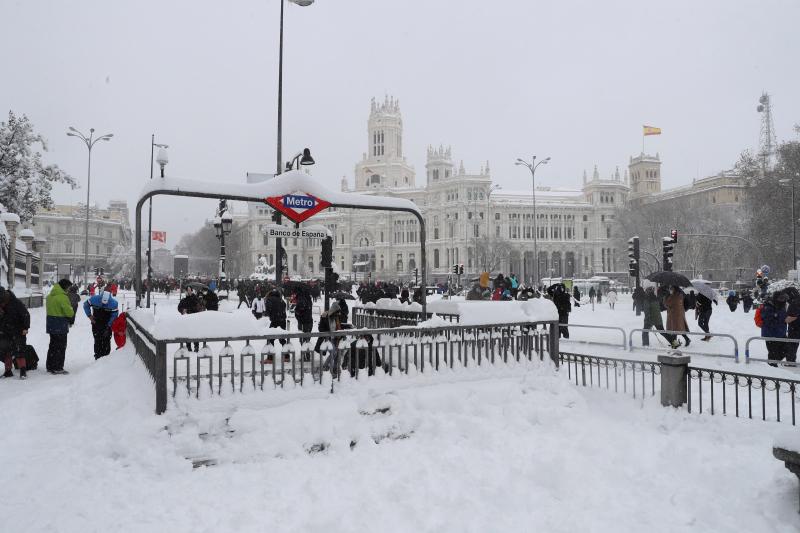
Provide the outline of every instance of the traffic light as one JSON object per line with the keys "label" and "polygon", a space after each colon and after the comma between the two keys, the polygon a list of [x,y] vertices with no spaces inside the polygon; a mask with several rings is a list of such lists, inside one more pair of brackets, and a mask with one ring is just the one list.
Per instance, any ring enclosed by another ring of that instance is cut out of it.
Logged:
{"label": "traffic light", "polygon": [[635,236],[628,240],[629,273],[630,276],[637,278],[637,287],[638,285],[640,252],[639,247],[639,236]]}
{"label": "traffic light", "polygon": [[670,237],[664,237],[662,240],[663,262],[663,271],[672,271],[673,264],[674,244],[674,240]]}
{"label": "traffic light", "polygon": [[321,265],[323,268],[331,266],[333,258],[332,253],[332,248],[333,240],[329,235],[322,240],[321,259]]}
{"label": "traffic light", "polygon": [[677,229],[672,229],[670,233],[670,236],[673,242],[673,243],[677,243],[678,239],[678,233]]}
{"label": "traffic light", "polygon": [[100,274],[99,267],[95,267],[94,272],[95,270],[95,276],[99,276]]}
{"label": "traffic light", "polygon": [[274,210],[271,215],[271,219],[274,223],[279,224],[281,223],[281,214],[276,210]]}
{"label": "traffic light", "polygon": [[464,265],[462,264],[461,263],[458,267],[458,273],[459,275],[463,275],[464,273]]}
{"label": "traffic light", "polygon": [[457,264],[453,264],[455,265],[452,265],[452,273],[456,275],[458,275],[459,271],[458,265]]}
{"label": "traffic light", "polygon": [[414,268],[413,270],[413,274],[415,277],[415,279],[418,275],[418,268]]}
{"label": "traffic light", "polygon": [[325,289],[328,293],[332,293],[336,291],[338,286],[339,275],[333,271],[332,267],[325,267]]}

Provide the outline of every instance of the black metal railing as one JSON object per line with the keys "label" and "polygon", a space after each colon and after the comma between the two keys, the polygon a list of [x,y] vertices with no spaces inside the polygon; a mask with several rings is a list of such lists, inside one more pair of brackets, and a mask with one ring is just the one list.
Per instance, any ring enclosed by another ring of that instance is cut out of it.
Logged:
{"label": "black metal railing", "polygon": [[[188,397],[212,394],[244,393],[247,389],[262,390],[271,383],[273,389],[310,384],[330,385],[332,393],[343,372],[356,379],[381,374],[412,374],[485,365],[504,364],[543,358],[546,351],[557,366],[559,364],[557,322],[493,324],[489,325],[457,325],[433,328],[401,327],[374,329],[356,329],[328,332],[270,334],[227,338],[193,338],[155,339],[129,315],[128,333],[152,377],[156,387],[157,404],[156,413],[162,413],[166,409],[167,381],[172,380],[172,397],[184,389]],[[168,365],[172,372],[167,376]],[[196,351],[189,350],[195,344]]]}
{"label": "black metal railing", "polygon": [[632,393],[633,398],[642,397],[648,394],[647,385],[649,385],[649,395],[654,396],[656,391],[660,386],[660,379],[656,381],[656,376],[660,375],[661,365],[657,362],[632,360],[593,356],[575,353],[559,352],[559,358],[562,368],[566,366],[568,379],[580,386],[606,388],[615,392]]}
{"label": "black metal railing", "polygon": [[[406,326],[413,326],[421,322],[429,319],[433,317],[434,313],[428,313],[424,314],[420,311],[385,309],[366,307],[354,307],[352,310],[352,322],[355,328],[368,328],[372,329],[383,328],[392,328]],[[459,323],[459,314],[436,313],[437,316],[451,323]]]}
{"label": "black metal railing", "polygon": [[688,411],[693,412],[728,415],[732,414],[736,417],[759,418],[765,421],[790,422],[796,426],[796,414],[800,381],[770,376],[747,374],[723,370],[703,368],[690,366],[687,378]]}
{"label": "black metal railing", "polygon": [[155,410],[156,414],[161,414],[166,411],[167,403],[167,376],[166,353],[166,345],[158,341],[148,332],[129,316],[126,322],[126,336],[133,344],[137,353],[148,371],[154,383],[156,395],[156,405]]}

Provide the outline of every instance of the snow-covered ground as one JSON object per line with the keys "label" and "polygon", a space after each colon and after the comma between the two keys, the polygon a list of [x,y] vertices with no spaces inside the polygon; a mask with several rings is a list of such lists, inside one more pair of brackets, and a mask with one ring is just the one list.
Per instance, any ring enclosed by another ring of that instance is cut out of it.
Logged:
{"label": "snow-covered ground", "polygon": [[[153,415],[153,384],[130,346],[95,363],[87,319],[80,317],[69,338],[66,377],[31,371],[29,380],[0,380],[0,407],[5,415],[4,431],[0,435],[0,471],[4,477],[2,531],[174,531],[564,531],[678,531],[798,531],[797,480],[770,453],[775,438],[797,442],[797,431],[778,424],[698,415],[660,407],[657,398],[635,400],[603,390],[576,387],[545,361],[439,372],[431,375],[382,377],[356,381],[344,375],[334,394],[319,386],[228,395],[208,401],[178,397],[164,416]],[[43,310],[32,310],[31,341],[44,361],[46,346]],[[595,323],[625,323],[624,299],[614,312],[595,309]],[[592,318],[591,309],[574,313],[575,323]],[[214,465],[192,469],[196,460],[207,460]],[[175,304],[160,300],[159,314]]]}

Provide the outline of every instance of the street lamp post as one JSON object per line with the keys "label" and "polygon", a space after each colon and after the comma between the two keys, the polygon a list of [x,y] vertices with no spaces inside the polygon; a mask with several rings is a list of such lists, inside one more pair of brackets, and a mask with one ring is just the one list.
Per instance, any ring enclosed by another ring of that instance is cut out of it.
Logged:
{"label": "street lamp post", "polygon": [[540,160],[537,164],[536,157],[534,154],[530,163],[518,158],[514,165],[523,165],[529,168],[532,178],[532,192],[533,214],[533,252],[534,258],[533,281],[534,285],[538,287],[539,282],[538,271],[538,261],[537,242],[538,234],[536,208],[535,183],[535,172],[539,165],[546,164],[550,161],[550,156]]}
{"label": "street lamp post", "polygon": [[[283,170],[282,151],[282,91],[283,69],[284,16],[285,0],[281,0],[279,43],[279,61],[278,84],[277,121],[277,135],[276,144],[277,148],[276,169],[276,175],[281,174]],[[276,285],[281,286],[282,260],[282,245],[281,238],[276,238],[276,258],[275,263]],[[304,7],[311,5],[314,0],[289,0],[295,4]],[[280,213],[276,212],[275,217],[276,224],[281,224],[282,218]]]}
{"label": "street lamp post", "polygon": [[109,141],[113,136],[113,134],[107,134],[93,138],[94,128],[90,128],[90,134],[88,138],[74,127],[70,126],[67,135],[78,138],[84,142],[88,149],[87,189],[86,214],[85,224],[84,263],[84,286],[87,285],[88,263],[88,246],[89,222],[90,185],[91,181],[91,154],[93,146],[100,140]]}
{"label": "street lamp post", "polygon": [[232,230],[232,217],[228,211],[227,201],[223,199],[219,203],[217,214],[214,220],[214,227],[216,231],[216,235],[220,242],[219,277],[219,288],[222,289],[227,287],[225,268],[226,253],[225,244],[225,236],[230,234]]}
{"label": "street lamp post", "polygon": [[[150,308],[151,284],[152,270],[151,266],[152,256],[152,197],[149,201],[148,232],[147,267],[147,284],[146,307]],[[165,166],[168,162],[168,155],[166,151],[169,145],[163,144],[155,143],[154,138],[154,134],[151,135],[151,154],[150,179],[153,179],[154,148],[159,146],[159,151],[157,161],[160,166],[160,177],[164,179],[164,172]]]}

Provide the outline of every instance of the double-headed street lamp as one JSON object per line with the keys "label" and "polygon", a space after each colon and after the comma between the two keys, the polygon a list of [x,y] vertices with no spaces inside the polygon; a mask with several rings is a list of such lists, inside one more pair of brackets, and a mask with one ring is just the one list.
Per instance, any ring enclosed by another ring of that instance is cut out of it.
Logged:
{"label": "double-headed street lamp", "polygon": [[800,172],[797,172],[793,178],[780,179],[779,182],[782,185],[787,185],[791,186],[791,214],[792,236],[793,251],[791,269],[797,269],[797,249],[796,231],[798,222],[795,216],[795,184],[798,178],[800,180]]}
{"label": "double-headed street lamp", "polygon": [[70,126],[67,135],[78,138],[84,142],[88,149],[87,191],[85,228],[85,237],[84,250],[85,254],[84,261],[84,285],[87,285],[88,263],[88,246],[89,224],[90,188],[91,178],[91,154],[93,146],[100,140],[109,141],[113,136],[113,134],[107,134],[93,138],[94,128],[90,128],[90,134],[88,138],[74,127]]}
{"label": "double-headed street lamp", "polygon": [[[147,267],[147,288],[146,307],[150,308],[151,281],[152,275],[151,263],[152,259],[152,198],[150,198],[149,203],[148,232]],[[168,162],[168,155],[166,150],[169,145],[156,143],[155,142],[153,133],[151,139],[151,154],[150,179],[153,180],[153,173],[154,151],[155,147],[159,147],[158,155],[156,160],[160,167],[160,177],[164,178],[165,167]]]}
{"label": "double-headed street lamp", "polygon": [[[277,142],[276,175],[281,174],[283,170],[282,151],[282,91],[283,69],[284,14],[285,0],[281,0],[280,23],[279,50],[278,94],[277,111]],[[282,271],[282,247],[281,238],[276,238],[276,258],[275,262],[276,282],[277,286],[281,284],[280,274]],[[294,4],[304,7],[310,6],[315,0],[289,0]],[[274,221],[280,225],[282,217],[280,213],[276,212]]]}
{"label": "double-headed street lamp", "polygon": [[538,234],[536,208],[535,183],[535,172],[539,165],[546,164],[550,161],[550,157],[540,160],[537,164],[536,157],[534,154],[530,163],[519,158],[518,158],[514,165],[523,165],[529,168],[532,178],[532,192],[533,214],[533,252],[534,258],[533,281],[537,288],[539,283],[538,270],[538,265],[539,261],[537,249],[537,240]]}
{"label": "double-headed street lamp", "polygon": [[228,211],[227,200],[220,200],[217,212],[213,225],[215,229],[217,238],[220,240],[220,250],[219,271],[220,289],[226,288],[225,259],[226,261],[225,236],[230,234],[232,230],[232,216]]}

